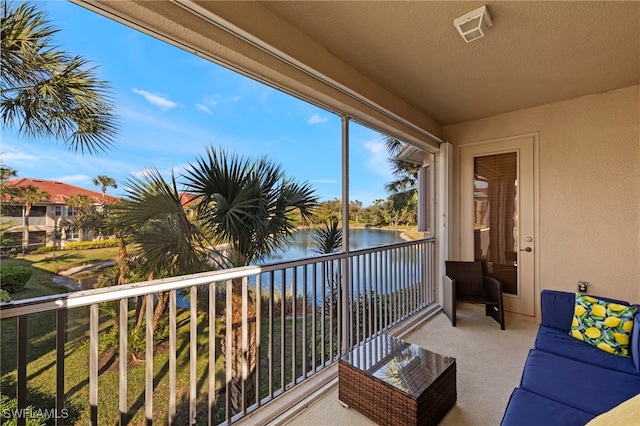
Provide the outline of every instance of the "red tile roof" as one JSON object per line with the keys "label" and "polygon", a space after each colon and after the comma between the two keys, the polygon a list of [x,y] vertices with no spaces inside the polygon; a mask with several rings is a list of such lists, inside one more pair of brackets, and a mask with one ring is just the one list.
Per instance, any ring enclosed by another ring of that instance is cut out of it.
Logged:
{"label": "red tile roof", "polygon": [[[4,182],[6,185],[18,187],[34,186],[45,192],[49,193],[49,198],[40,202],[45,203],[65,204],[66,200],[72,195],[77,194],[83,194],[93,199],[95,204],[101,204],[103,195],[102,192],[90,190],[61,182],[38,179],[20,178]],[[119,198],[105,194],[105,203],[110,204],[116,202]]]}

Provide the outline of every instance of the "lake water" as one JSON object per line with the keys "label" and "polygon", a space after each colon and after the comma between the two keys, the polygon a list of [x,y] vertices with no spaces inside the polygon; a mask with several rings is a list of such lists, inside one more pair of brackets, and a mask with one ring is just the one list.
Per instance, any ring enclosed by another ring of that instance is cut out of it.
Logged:
{"label": "lake water", "polygon": [[[314,239],[315,229],[302,229],[293,234],[293,237],[287,249],[266,258],[259,262],[261,264],[267,264],[309,258],[319,255],[314,251],[315,247]],[[401,231],[397,231],[365,228],[349,229],[350,237],[350,250],[356,250],[396,243],[404,241],[401,237]],[[90,289],[95,287],[99,280],[100,272],[92,274],[86,274],[75,278],[83,289]]]}
{"label": "lake water", "polygon": [[[264,264],[308,258],[316,256],[314,239],[315,229],[304,229],[296,232],[288,248],[265,259],[259,263]],[[351,251],[396,243],[404,241],[401,236],[401,231],[386,230],[365,228],[355,228],[349,230],[349,248]]]}

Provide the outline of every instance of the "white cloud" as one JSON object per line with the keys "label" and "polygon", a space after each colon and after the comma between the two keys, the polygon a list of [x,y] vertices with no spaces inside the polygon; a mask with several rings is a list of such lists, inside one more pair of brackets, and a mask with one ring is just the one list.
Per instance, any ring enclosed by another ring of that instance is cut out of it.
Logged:
{"label": "white cloud", "polygon": [[8,152],[4,151],[0,154],[2,154],[2,162],[27,161],[34,161],[42,159],[36,156],[21,152]]}
{"label": "white cloud", "polygon": [[242,96],[234,96],[232,99],[233,102],[237,102],[241,100],[242,98]]}
{"label": "white cloud", "polygon": [[334,179],[314,179],[309,181],[311,182],[309,183],[322,184],[336,184],[341,183],[341,182]]}
{"label": "white cloud", "polygon": [[137,94],[142,96],[150,103],[157,106],[163,110],[167,110],[175,107],[179,105],[178,104],[170,100],[159,95],[155,94],[139,89],[133,88],[132,91]]}
{"label": "white cloud", "polygon": [[316,124],[322,123],[327,121],[329,119],[326,117],[321,117],[318,113],[314,113],[307,121],[307,123],[311,125]]}
{"label": "white cloud", "polygon": [[210,115],[212,114],[212,112],[210,108],[205,105],[202,104],[197,102],[196,107],[198,110]]}
{"label": "white cloud", "polygon": [[362,145],[367,152],[367,165],[370,171],[375,174],[389,179],[393,179],[393,172],[384,143],[377,141],[365,141]]}
{"label": "white cloud", "polygon": [[69,175],[49,178],[52,180],[66,183],[71,184],[85,184],[92,181],[92,178],[86,175],[82,174],[76,174],[72,175]]}

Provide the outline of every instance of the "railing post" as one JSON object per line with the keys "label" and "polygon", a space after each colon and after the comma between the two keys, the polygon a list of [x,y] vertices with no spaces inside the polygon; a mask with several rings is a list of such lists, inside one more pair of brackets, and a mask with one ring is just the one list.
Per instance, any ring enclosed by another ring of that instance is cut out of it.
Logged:
{"label": "railing post", "polygon": [[176,355],[177,341],[177,294],[175,290],[172,290],[169,294],[169,410],[168,417],[169,425],[174,424],[177,412],[176,403],[176,377],[177,359]]}
{"label": "railing post", "polygon": [[340,354],[346,353],[349,343],[350,323],[351,323],[348,306],[350,298],[348,284],[350,275],[349,254],[349,153],[349,117],[343,114],[341,118],[342,126],[342,231],[343,235],[342,250],[344,254],[342,261],[342,273],[339,279],[339,283],[342,294],[341,302],[342,332],[342,338]]}
{"label": "railing post", "polygon": [[[27,383],[27,345],[28,339],[27,316],[19,316],[17,319],[18,339],[17,346],[17,360],[18,364],[17,369],[17,407],[22,413],[26,409]],[[26,420],[25,416],[19,416],[17,422],[18,425],[22,425],[26,424]]]}
{"label": "railing post", "polygon": [[127,384],[128,376],[128,308],[128,299],[124,298],[119,301],[119,399],[120,425],[126,425],[128,422],[128,407],[127,396],[128,388]]}
{"label": "railing post", "polygon": [[98,423],[98,342],[99,320],[99,305],[95,303],[90,305],[90,337],[89,342],[90,346],[89,357],[89,391],[90,419],[91,425],[96,426]]}
{"label": "railing post", "polygon": [[55,420],[56,424],[63,424],[65,420],[62,416],[64,405],[65,392],[64,391],[65,365],[65,346],[66,326],[67,310],[61,309],[56,311],[57,316],[56,319],[56,403]]}
{"label": "railing post", "polygon": [[196,378],[197,370],[197,325],[197,286],[192,286],[189,293],[190,297],[190,303],[189,307],[190,311],[190,316],[189,320],[190,324],[190,338],[189,373],[190,380],[189,393],[189,425],[196,424],[196,405],[197,391],[196,386],[197,376]]}
{"label": "railing post", "polygon": [[213,426],[214,408],[217,401],[215,390],[216,380],[215,368],[216,366],[216,353],[215,349],[216,335],[216,311],[215,307],[216,299],[216,283],[208,283],[209,293],[209,300],[208,319],[209,323],[208,344],[208,398],[208,426]]}

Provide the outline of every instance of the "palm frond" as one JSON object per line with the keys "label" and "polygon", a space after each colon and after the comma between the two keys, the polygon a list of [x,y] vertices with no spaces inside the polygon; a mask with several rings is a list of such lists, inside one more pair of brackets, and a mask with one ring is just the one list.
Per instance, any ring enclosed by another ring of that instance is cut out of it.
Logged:
{"label": "palm frond", "polygon": [[316,229],[314,233],[314,247],[313,251],[318,254],[330,254],[339,251],[342,247],[343,238],[342,229],[340,228],[338,220],[334,218],[326,222],[323,227]]}
{"label": "palm frond", "polygon": [[0,109],[3,125],[17,129],[18,134],[33,138],[55,138],[62,141],[71,151],[92,154],[108,150],[118,132],[118,127],[115,107],[109,95],[109,85],[96,77],[96,67],[90,67],[87,61],[78,56],[73,57],[53,47],[51,36],[59,30],[50,26],[44,14],[27,2],[15,7],[3,0],[2,35],[2,67]]}
{"label": "palm frond", "polygon": [[297,210],[304,219],[312,218],[314,210],[318,202],[313,189],[307,184],[298,184],[286,178],[281,167],[263,156],[255,159],[239,156],[221,149],[209,147],[204,156],[199,157],[196,162],[190,165],[184,177],[186,190],[198,200],[198,218],[210,235],[216,235],[216,239],[229,245],[229,259],[237,266],[244,266],[286,246],[288,236],[296,229],[296,223],[292,213]]}

